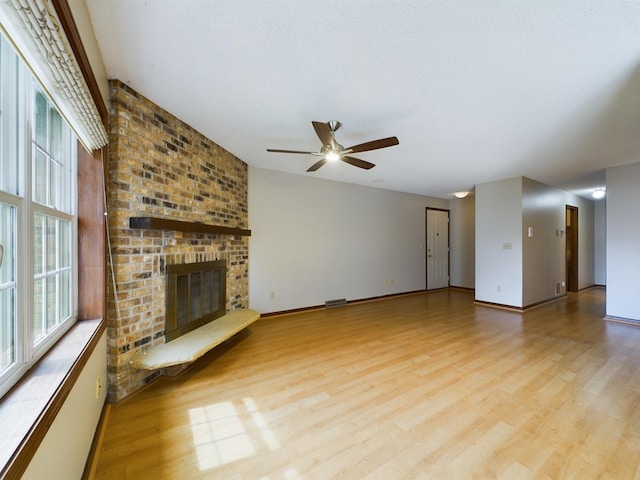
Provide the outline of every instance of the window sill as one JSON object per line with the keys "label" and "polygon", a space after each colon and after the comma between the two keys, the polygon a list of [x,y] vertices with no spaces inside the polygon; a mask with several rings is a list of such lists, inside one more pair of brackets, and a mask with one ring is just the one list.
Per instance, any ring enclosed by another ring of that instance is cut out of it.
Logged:
{"label": "window sill", "polygon": [[105,324],[102,319],[78,321],[38,363],[23,377],[19,383],[0,400],[0,430],[3,434],[0,440],[0,478],[19,478],[26,469],[51,424],[54,420],[105,329]]}

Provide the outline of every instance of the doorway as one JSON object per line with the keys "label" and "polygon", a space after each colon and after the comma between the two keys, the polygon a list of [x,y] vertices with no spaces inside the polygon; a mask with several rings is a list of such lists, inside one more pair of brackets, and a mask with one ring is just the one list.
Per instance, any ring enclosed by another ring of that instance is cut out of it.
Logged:
{"label": "doorway", "polygon": [[566,205],[566,223],[565,227],[566,237],[566,276],[567,292],[578,292],[579,288],[578,283],[578,207]]}
{"label": "doorway", "polygon": [[426,289],[430,290],[449,287],[449,210],[426,208]]}

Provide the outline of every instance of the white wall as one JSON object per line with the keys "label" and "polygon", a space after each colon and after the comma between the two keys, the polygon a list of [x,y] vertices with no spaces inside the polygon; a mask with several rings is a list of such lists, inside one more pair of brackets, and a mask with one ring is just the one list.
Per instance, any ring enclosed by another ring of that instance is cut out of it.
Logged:
{"label": "white wall", "polygon": [[[523,306],[527,306],[550,299],[558,295],[564,294],[566,290],[560,290],[556,295],[556,284],[566,280],[565,252],[566,237],[558,231],[565,230],[565,192],[527,178],[523,178],[522,214],[523,262]],[[529,228],[532,228],[532,237],[529,236]]]}
{"label": "white wall", "polygon": [[595,253],[594,264],[594,283],[597,285],[606,285],[606,203],[606,199],[602,199],[594,202],[594,249]]}
{"label": "white wall", "polygon": [[566,197],[565,202],[566,204],[578,207],[578,221],[579,225],[578,250],[578,289],[584,289],[595,285],[595,202],[586,198],[570,194],[565,192]]}
{"label": "white wall", "polygon": [[[565,229],[565,217],[566,205],[579,207],[579,248],[578,285],[580,289],[594,285],[594,202],[524,177],[518,177],[476,186],[476,300],[518,307],[525,307],[551,299],[566,292],[562,288],[556,295],[556,285],[566,280],[565,248],[566,236],[557,232]],[[528,235],[531,226],[533,236]],[[511,248],[505,248],[506,244],[511,244]]]}
{"label": "white wall", "polygon": [[475,265],[475,298],[479,301],[522,307],[522,181],[521,177],[503,180],[477,185],[475,203],[476,210]]}
{"label": "white wall", "polygon": [[[566,235],[558,235],[557,230],[565,231],[566,219],[566,205],[578,207],[578,289],[594,286],[594,202],[559,189],[523,177],[523,305],[527,306],[556,297],[556,284],[566,280]],[[528,236],[528,227],[533,227],[533,237]],[[567,293],[565,288],[559,290],[559,294]]]}
{"label": "white wall", "polygon": [[319,179],[249,167],[249,224],[251,229],[249,287],[251,308],[264,313],[321,305],[327,300],[346,298],[352,300],[425,289],[425,207],[448,209],[450,203],[445,200]]}
{"label": "white wall", "polygon": [[475,286],[475,192],[472,192],[470,195],[462,199],[453,198],[449,203],[450,215],[450,285],[460,287],[473,289]]}
{"label": "white wall", "polygon": [[637,213],[640,208],[640,163],[606,169],[607,196],[606,207],[606,276],[607,288],[606,311],[607,316],[636,320],[640,320],[640,298],[638,294],[640,282],[640,224]]}
{"label": "white wall", "polygon": [[[21,480],[80,479],[82,475],[102,409],[106,399],[106,360],[107,344],[105,331],[51,426]],[[100,378],[102,387],[96,399],[96,378]]]}

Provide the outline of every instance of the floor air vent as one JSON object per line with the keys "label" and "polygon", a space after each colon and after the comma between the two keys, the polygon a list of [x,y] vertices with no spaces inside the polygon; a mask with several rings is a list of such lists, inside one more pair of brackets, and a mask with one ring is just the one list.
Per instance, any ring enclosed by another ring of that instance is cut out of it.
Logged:
{"label": "floor air vent", "polygon": [[330,308],[334,308],[347,305],[347,303],[346,299],[338,299],[334,300],[329,300],[325,301],[325,306],[327,309]]}

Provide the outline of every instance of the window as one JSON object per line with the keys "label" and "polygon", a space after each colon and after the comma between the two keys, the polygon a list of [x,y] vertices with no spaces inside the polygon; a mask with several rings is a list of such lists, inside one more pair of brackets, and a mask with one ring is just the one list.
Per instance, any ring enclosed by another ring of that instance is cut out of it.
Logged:
{"label": "window", "polygon": [[0,36],[0,256],[0,395],[4,394],[60,337],[74,323],[77,309],[76,234],[76,140],[67,124],[4,38]]}
{"label": "window", "polygon": [[16,342],[16,320],[17,292],[14,257],[16,241],[15,236],[15,223],[16,209],[11,205],[0,203],[0,244],[2,259],[2,267],[0,267],[0,317],[2,321],[0,328],[0,375],[16,362],[15,346]]}

